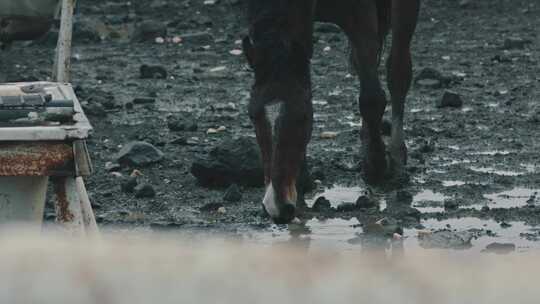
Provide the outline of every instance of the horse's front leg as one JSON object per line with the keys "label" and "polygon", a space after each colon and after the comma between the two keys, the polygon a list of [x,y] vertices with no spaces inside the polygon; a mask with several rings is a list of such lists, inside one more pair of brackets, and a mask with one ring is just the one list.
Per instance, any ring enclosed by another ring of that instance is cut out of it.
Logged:
{"label": "horse's front leg", "polygon": [[391,12],[393,28],[392,43],[390,54],[387,62],[388,86],[391,95],[392,109],[392,136],[390,144],[390,162],[393,173],[398,174],[402,171],[407,159],[407,149],[405,144],[403,128],[404,108],[405,100],[411,84],[412,74],[412,65],[410,45],[416,26],[420,4],[419,0],[404,1],[400,0],[396,0],[392,2],[392,12]]}
{"label": "horse's front leg", "polygon": [[382,182],[385,176],[387,167],[385,146],[381,136],[381,124],[386,105],[386,98],[378,76],[378,60],[381,49],[381,40],[383,36],[379,24],[376,2],[372,1],[364,1],[355,5],[341,12],[340,24],[349,37],[352,49],[351,60],[360,79],[361,89],[359,100],[359,107],[363,122],[361,134],[363,155],[363,175],[367,183],[374,184]]}

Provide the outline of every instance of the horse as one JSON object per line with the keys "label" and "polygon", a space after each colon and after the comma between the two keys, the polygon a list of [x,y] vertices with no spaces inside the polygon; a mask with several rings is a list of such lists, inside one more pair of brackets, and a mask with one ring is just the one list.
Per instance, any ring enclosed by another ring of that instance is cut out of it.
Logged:
{"label": "horse", "polygon": [[[263,208],[275,223],[288,223],[295,217],[297,196],[296,181],[305,160],[307,147],[312,133],[313,113],[310,72],[310,63],[313,53],[312,39],[315,22],[328,22],[339,26],[348,38],[351,47],[350,61],[359,79],[361,88],[358,102],[363,124],[361,132],[362,152],[362,171],[364,180],[369,184],[380,184],[388,177],[402,172],[407,160],[407,150],[404,139],[403,122],[405,100],[411,84],[412,74],[411,43],[417,23],[421,0],[248,0],[247,7],[248,35],[241,41],[248,64],[254,73],[254,83],[251,88],[248,112],[254,127],[263,162],[266,190],[263,200]],[[387,104],[387,100],[378,75],[378,70],[386,37],[391,31],[392,35],[387,65],[387,82],[392,108],[392,126],[388,157],[381,135],[382,118]],[[278,103],[280,108],[274,127],[268,117],[266,106]]]}

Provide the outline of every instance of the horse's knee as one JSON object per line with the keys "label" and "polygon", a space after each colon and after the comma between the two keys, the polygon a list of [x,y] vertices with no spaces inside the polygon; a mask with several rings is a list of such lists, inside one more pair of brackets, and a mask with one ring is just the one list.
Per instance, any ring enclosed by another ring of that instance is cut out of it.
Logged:
{"label": "horse's knee", "polygon": [[359,99],[359,106],[362,117],[366,120],[371,121],[377,121],[381,119],[384,113],[385,108],[387,103],[385,94],[382,88],[378,84],[373,86],[369,86],[363,87]]}

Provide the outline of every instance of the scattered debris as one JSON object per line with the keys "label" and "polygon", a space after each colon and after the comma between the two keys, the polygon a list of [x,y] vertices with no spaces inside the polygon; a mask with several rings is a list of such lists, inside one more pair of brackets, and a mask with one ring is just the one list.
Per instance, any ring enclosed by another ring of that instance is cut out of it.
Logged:
{"label": "scattered debris", "polygon": [[338,134],[337,132],[325,131],[321,133],[320,136],[321,139],[334,139],[336,138]]}

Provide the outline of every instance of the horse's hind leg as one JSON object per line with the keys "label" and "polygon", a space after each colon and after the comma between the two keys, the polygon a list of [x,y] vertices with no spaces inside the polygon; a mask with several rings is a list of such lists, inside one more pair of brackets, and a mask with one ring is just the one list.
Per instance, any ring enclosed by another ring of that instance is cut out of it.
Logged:
{"label": "horse's hind leg", "polygon": [[411,40],[416,26],[420,1],[416,0],[405,1],[401,0],[394,0],[392,3],[392,44],[387,66],[388,78],[388,87],[391,96],[392,110],[392,136],[390,144],[391,168],[394,173],[400,173],[406,163],[407,155],[407,151],[404,139],[403,128],[404,108],[405,100],[411,84],[412,74],[412,64],[410,48]]}
{"label": "horse's hind leg", "polygon": [[378,76],[378,61],[381,49],[377,10],[375,1],[354,2],[354,6],[342,11],[339,23],[349,37],[352,49],[352,63],[359,77],[361,88],[359,103],[360,112],[363,120],[363,125],[361,135],[363,151],[363,174],[366,182],[373,184],[382,182],[387,167],[385,153],[385,147],[381,135],[381,124],[386,104],[386,98]]}

